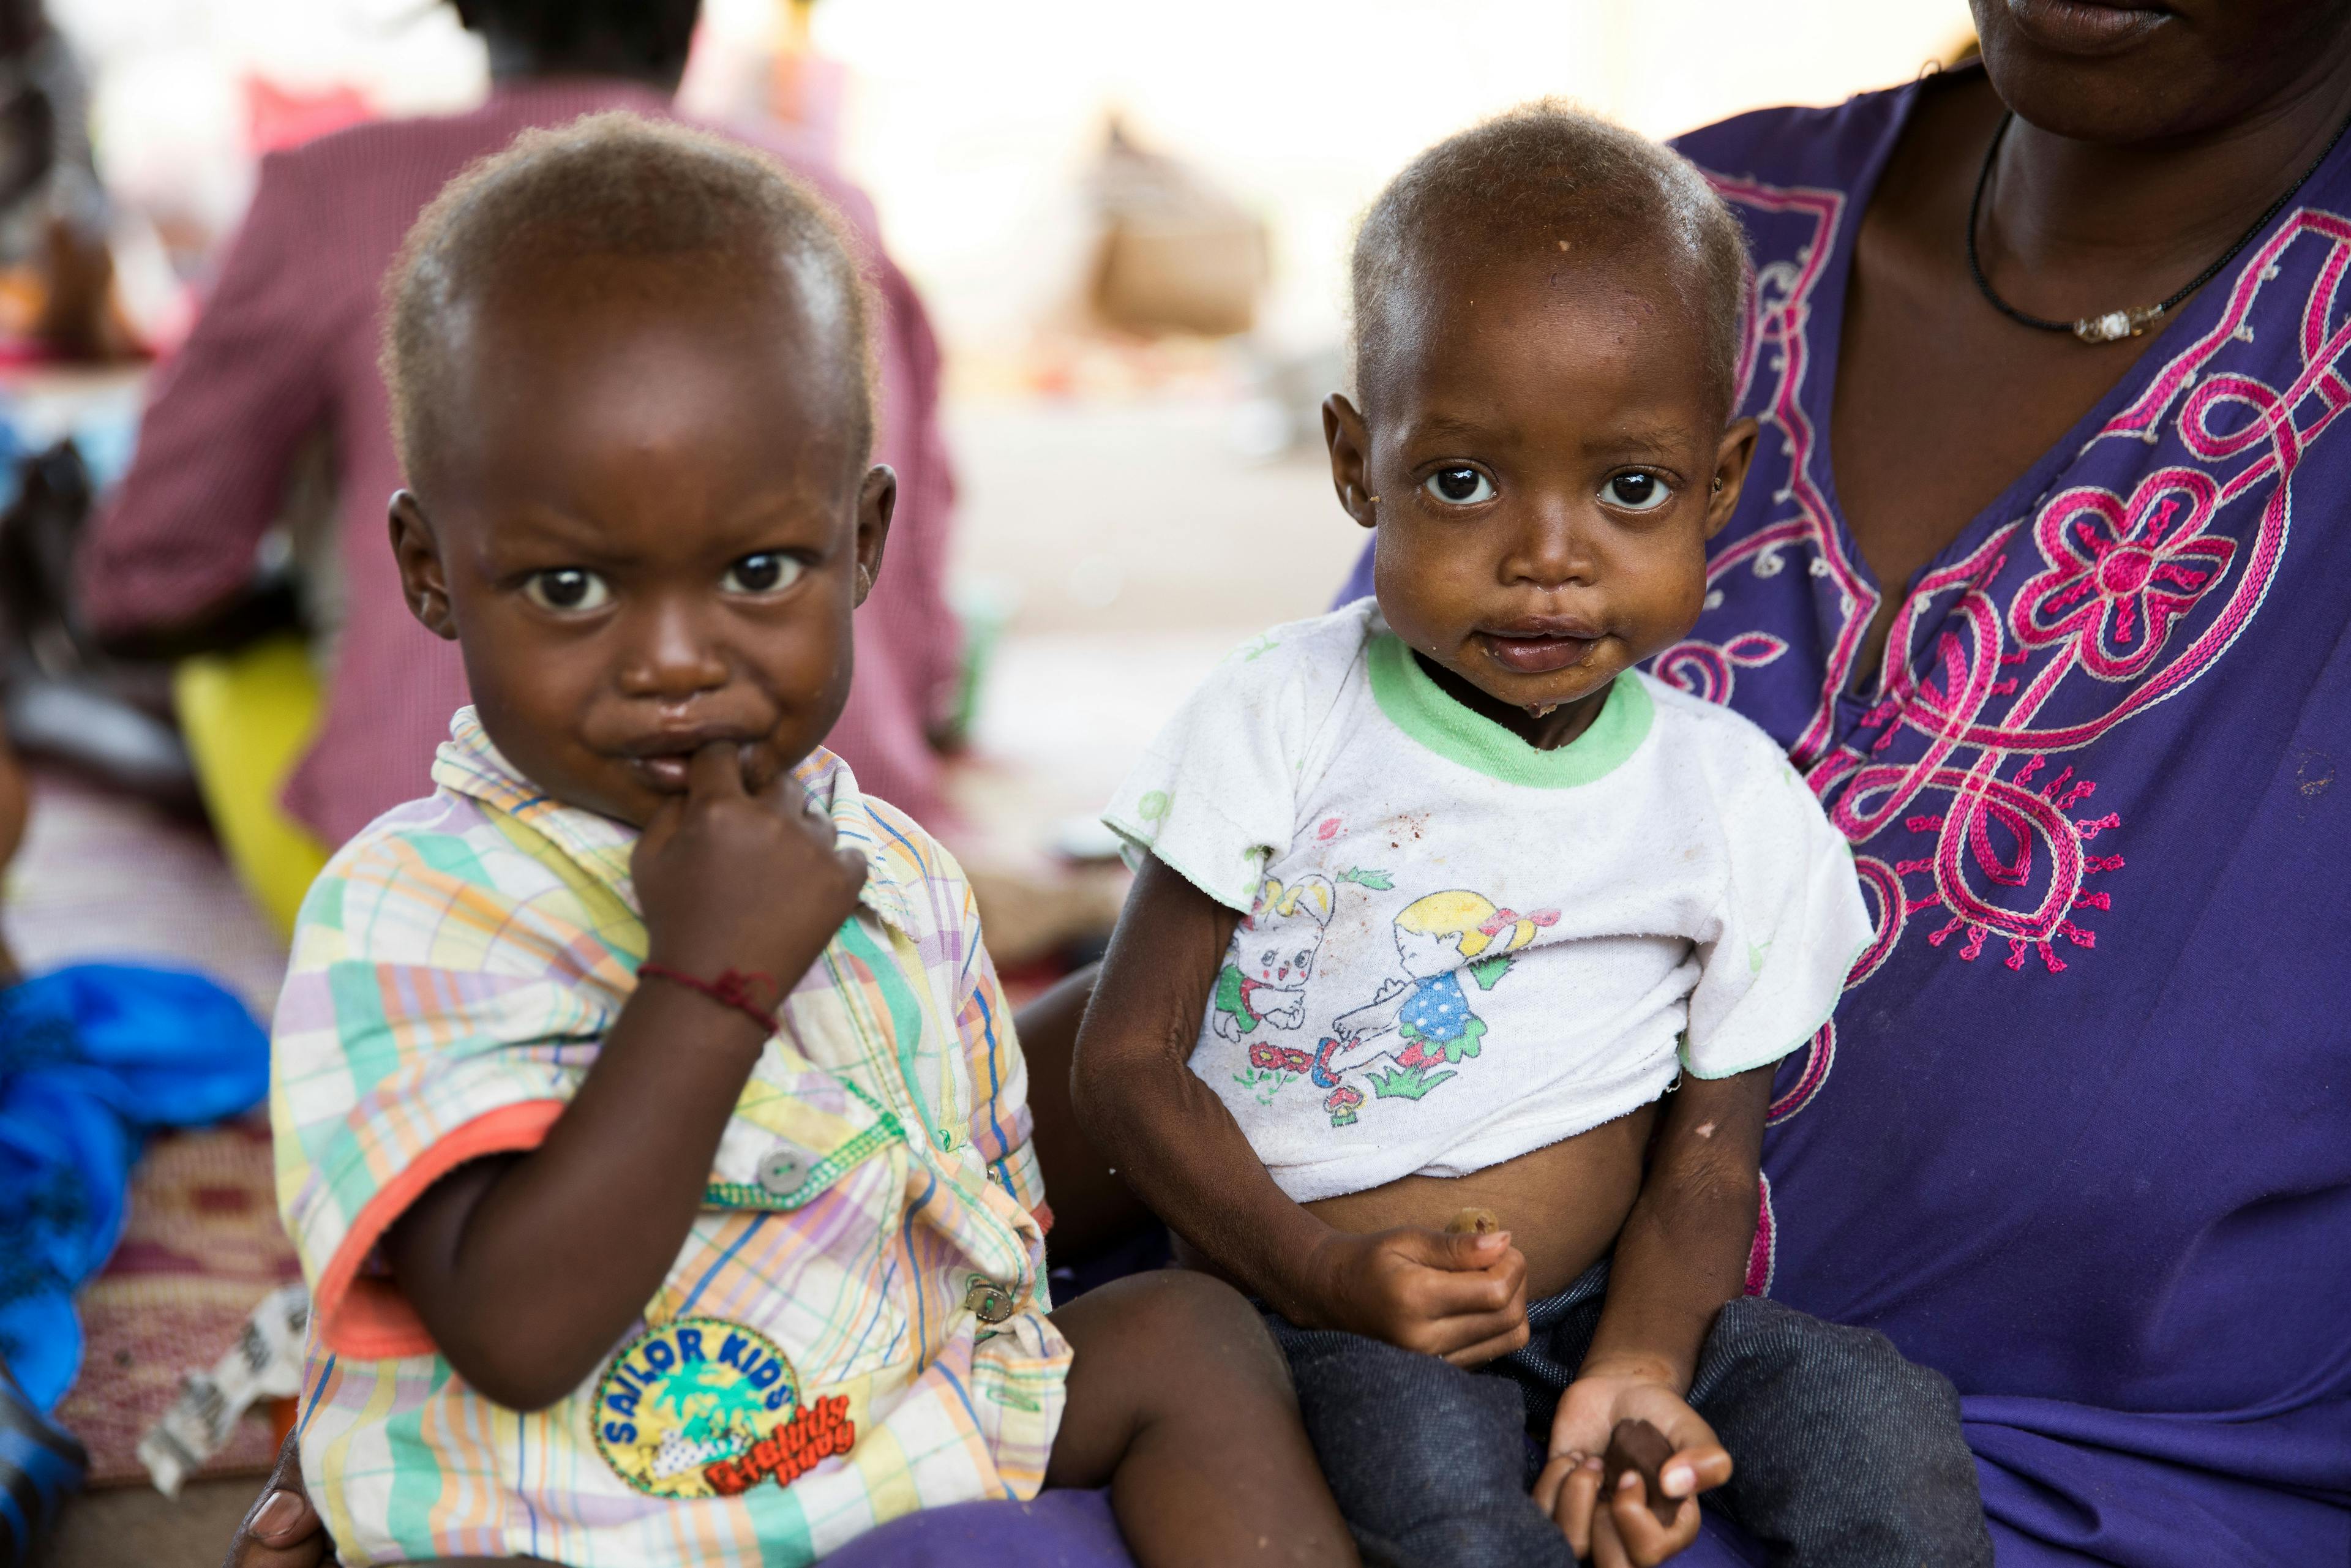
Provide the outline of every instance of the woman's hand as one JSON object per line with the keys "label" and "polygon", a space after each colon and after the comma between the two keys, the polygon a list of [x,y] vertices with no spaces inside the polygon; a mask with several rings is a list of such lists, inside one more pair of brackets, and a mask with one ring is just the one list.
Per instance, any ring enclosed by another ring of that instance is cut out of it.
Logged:
{"label": "woman's hand", "polygon": [[[334,1543],[307,1496],[301,1473],[297,1435],[290,1432],[282,1446],[276,1467],[254,1506],[233,1537],[222,1568],[326,1568],[334,1562]],[[415,1565],[422,1568],[513,1568],[516,1564],[542,1563],[538,1558],[446,1558]]]}
{"label": "woman's hand", "polygon": [[1525,1313],[1526,1261],[1506,1233],[1454,1234],[1416,1227],[1402,1227],[1370,1234],[1332,1233],[1307,1260],[1298,1294],[1309,1304],[1301,1326],[1341,1329],[1468,1366],[1479,1365],[1524,1346],[1530,1334]]}
{"label": "woman's hand", "polygon": [[314,1568],[332,1562],[334,1543],[308,1500],[302,1479],[297,1434],[288,1432],[271,1476],[231,1541],[223,1568]]}
{"label": "woman's hand", "polygon": [[[1708,1425],[1684,1401],[1679,1391],[1655,1368],[1590,1369],[1569,1386],[1557,1409],[1550,1446],[1552,1458],[1537,1480],[1532,1498],[1562,1528],[1573,1552],[1603,1568],[1650,1568],[1681,1552],[1696,1539],[1701,1523],[1695,1494],[1722,1484],[1732,1473],[1732,1461]],[[1662,1489],[1667,1497],[1688,1500],[1677,1509],[1671,1525],[1661,1524],[1649,1506],[1646,1485],[1636,1474],[1626,1474],[1618,1491],[1601,1508],[1602,1455],[1617,1423],[1628,1419],[1646,1420],[1664,1434],[1675,1451],[1661,1471]]]}

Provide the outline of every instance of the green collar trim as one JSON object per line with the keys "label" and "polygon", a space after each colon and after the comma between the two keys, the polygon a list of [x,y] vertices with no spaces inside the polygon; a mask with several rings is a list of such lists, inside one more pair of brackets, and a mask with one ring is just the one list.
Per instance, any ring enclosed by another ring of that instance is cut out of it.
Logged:
{"label": "green collar trim", "polygon": [[1581,737],[1565,746],[1544,751],[1448,696],[1416,662],[1408,647],[1392,633],[1383,633],[1371,642],[1366,659],[1372,692],[1381,711],[1412,739],[1443,758],[1503,782],[1538,789],[1572,789],[1599,780],[1622,765],[1648,736],[1654,718],[1654,703],[1638,676],[1629,670],[1615,679],[1602,709]]}

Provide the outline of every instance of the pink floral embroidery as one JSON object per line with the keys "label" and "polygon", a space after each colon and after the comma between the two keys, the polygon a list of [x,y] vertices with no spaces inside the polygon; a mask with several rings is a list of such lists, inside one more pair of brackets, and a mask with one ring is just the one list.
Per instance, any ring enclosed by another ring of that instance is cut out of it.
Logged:
{"label": "pink floral embroidery", "polygon": [[2144,673],[2159,653],[2173,623],[2223,577],[2236,551],[2233,541],[2202,532],[2213,513],[2219,486],[2210,476],[2192,468],[2168,467],[2147,476],[2126,504],[2109,491],[2085,486],[2054,497],[2035,520],[2033,538],[2050,566],[2022,587],[2011,607],[2010,624],[2020,643],[2036,649],[2074,637],[2075,655],[2084,670],[2106,681],[2130,680]]}
{"label": "pink floral embroidery", "polygon": [[1728,704],[1733,693],[1737,669],[1764,667],[1785,654],[1788,646],[1784,640],[1761,632],[1750,632],[1734,636],[1719,645],[1694,639],[1677,643],[1658,656],[1654,669],[1660,679],[1708,702]]}

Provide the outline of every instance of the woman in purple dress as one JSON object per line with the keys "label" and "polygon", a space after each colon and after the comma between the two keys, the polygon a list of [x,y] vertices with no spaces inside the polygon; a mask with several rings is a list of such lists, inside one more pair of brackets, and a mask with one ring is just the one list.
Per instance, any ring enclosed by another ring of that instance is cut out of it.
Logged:
{"label": "woman in purple dress", "polygon": [[[1823,110],[1750,114],[1684,140],[1749,226],[1759,280],[1744,405],[1766,428],[1742,509],[1717,542],[1706,615],[1659,673],[1750,715],[1786,744],[1850,838],[1880,927],[1835,1023],[1784,1069],[1767,1161],[1767,1230],[1750,1284],[1816,1315],[1874,1326],[1958,1384],[2002,1568],[2175,1568],[2351,1562],[2351,1019],[2342,979],[2351,936],[2351,8],[2336,0],[1973,0],[1986,65]],[[988,1549],[1089,1563],[1112,1551],[1070,1519],[1012,1547],[964,1516],[876,1531],[860,1562],[925,1563]],[[1751,1560],[1713,1533],[1677,1562],[1698,1568]]]}
{"label": "woman in purple dress", "polygon": [[[1766,1239],[1750,1285],[1818,1316],[1875,1327],[1959,1385],[2001,1563],[2157,1567],[2351,1562],[2351,8],[2332,0],[2183,0],[2137,10],[2075,0],[1974,0],[1985,65],[1825,110],[1752,113],[1683,139],[1749,228],[1758,278],[1744,406],[1765,428],[1740,512],[1715,543],[1704,617],[1657,673],[1753,717],[1785,745],[1850,839],[1879,927],[1834,1023],[1782,1069],[1767,1155]],[[1683,1563],[1739,1560],[1702,1542]]]}

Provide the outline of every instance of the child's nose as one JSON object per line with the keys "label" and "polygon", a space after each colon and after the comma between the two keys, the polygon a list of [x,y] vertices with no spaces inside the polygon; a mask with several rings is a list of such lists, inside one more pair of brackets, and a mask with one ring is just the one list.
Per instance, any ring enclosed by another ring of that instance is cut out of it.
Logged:
{"label": "child's nose", "polygon": [[689,605],[657,601],[646,607],[631,660],[622,671],[621,684],[626,695],[666,700],[690,697],[723,685],[729,677],[729,666],[716,641]]}
{"label": "child's nose", "polygon": [[1507,579],[1547,589],[1594,581],[1596,564],[1588,536],[1570,507],[1540,507],[1529,521],[1505,567]]}

